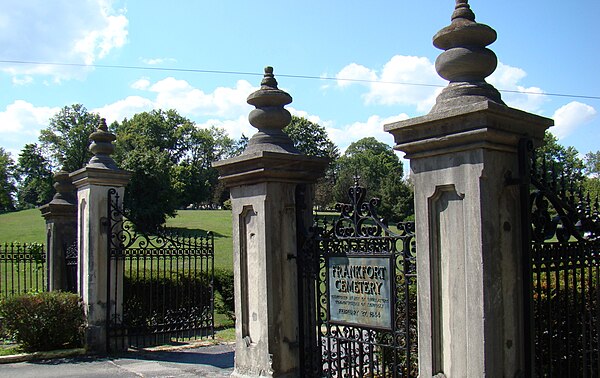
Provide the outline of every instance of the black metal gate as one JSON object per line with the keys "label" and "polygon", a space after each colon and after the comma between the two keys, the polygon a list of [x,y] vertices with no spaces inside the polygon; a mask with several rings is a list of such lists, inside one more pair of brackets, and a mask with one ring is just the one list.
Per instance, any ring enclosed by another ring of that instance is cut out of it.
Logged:
{"label": "black metal gate", "polygon": [[301,323],[301,360],[303,377],[402,377],[417,376],[416,263],[415,258],[414,223],[400,223],[395,234],[377,215],[378,198],[365,202],[366,190],[357,183],[349,190],[350,204],[338,204],[335,215],[315,216],[316,221],[305,236],[299,236],[303,243],[298,259],[299,266]]}
{"label": "black metal gate", "polygon": [[110,189],[108,195],[108,222],[109,238],[108,253],[109,257],[108,272],[107,341],[109,350],[120,350],[130,346],[141,347],[214,336],[214,296],[213,287],[214,265],[214,241],[213,234],[209,232],[203,235],[186,236],[163,229],[150,236],[135,231],[135,225],[127,221],[115,189]]}
{"label": "black metal gate", "polygon": [[525,247],[524,274],[525,289],[531,293],[530,301],[526,305],[526,319],[530,320],[531,345],[533,349],[533,375],[540,377],[600,377],[600,206],[574,184],[567,172],[537,156],[531,141],[523,141],[521,145],[522,177],[528,178],[523,187]]}

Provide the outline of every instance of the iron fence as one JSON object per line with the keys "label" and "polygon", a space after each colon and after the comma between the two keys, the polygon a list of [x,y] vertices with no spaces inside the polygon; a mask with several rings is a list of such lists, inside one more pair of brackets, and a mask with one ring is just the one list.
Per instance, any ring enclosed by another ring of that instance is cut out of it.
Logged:
{"label": "iron fence", "polygon": [[24,293],[35,291],[45,291],[47,288],[46,273],[46,259],[44,247],[41,243],[4,243],[0,245],[0,298],[5,298]]}
{"label": "iron fence", "polygon": [[526,319],[531,319],[530,329],[532,353],[531,375],[541,377],[600,377],[600,206],[574,184],[570,172],[536,155],[531,141],[521,145],[521,158],[524,163],[522,177],[527,178],[523,186],[525,249],[524,283],[531,294],[530,301],[526,305]]}

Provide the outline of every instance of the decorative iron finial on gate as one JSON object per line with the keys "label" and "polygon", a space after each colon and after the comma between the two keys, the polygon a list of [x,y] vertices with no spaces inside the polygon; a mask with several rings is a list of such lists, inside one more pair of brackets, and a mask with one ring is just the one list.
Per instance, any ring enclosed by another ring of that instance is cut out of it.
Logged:
{"label": "decorative iron finial on gate", "polygon": [[90,151],[95,155],[89,160],[88,166],[97,168],[112,169],[118,169],[117,165],[110,156],[114,151],[114,145],[111,143],[117,138],[114,134],[109,132],[107,126],[105,117],[100,119],[100,120],[98,129],[89,136],[92,143],[90,146]]}
{"label": "decorative iron finial on gate", "polygon": [[450,25],[440,30],[433,38],[434,46],[445,51],[436,58],[435,67],[439,75],[450,82],[449,84],[436,99],[436,105],[432,108],[431,113],[438,112],[452,108],[488,100],[504,105],[499,92],[493,86],[486,82],[485,78],[492,74],[497,66],[497,58],[494,52],[486,47],[494,42],[497,37],[496,31],[489,26],[475,22],[475,15],[469,5],[467,0],[456,0],[456,6],[451,18],[452,21]]}
{"label": "decorative iron finial on gate", "polygon": [[273,74],[273,68],[269,66],[264,68],[264,76],[261,82],[261,88],[248,96],[247,103],[256,107],[249,113],[249,121],[251,125],[257,128],[258,132],[249,140],[248,147],[243,153],[246,154],[256,151],[267,151],[284,152],[297,154],[301,153],[294,146],[290,138],[281,130],[291,122],[291,114],[283,107],[292,102],[292,97],[287,93],[278,88],[278,84]]}

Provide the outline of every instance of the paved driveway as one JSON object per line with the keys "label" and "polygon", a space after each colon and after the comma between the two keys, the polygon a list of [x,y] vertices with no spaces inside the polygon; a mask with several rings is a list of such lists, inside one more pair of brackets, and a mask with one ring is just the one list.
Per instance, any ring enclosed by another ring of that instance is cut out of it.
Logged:
{"label": "paved driveway", "polygon": [[183,349],[174,351],[146,352],[131,352],[116,356],[95,358],[91,357],[79,357],[6,364],[0,365],[0,377],[21,378],[68,377],[187,377],[228,377],[233,370],[234,356],[233,345],[217,345],[190,349]]}

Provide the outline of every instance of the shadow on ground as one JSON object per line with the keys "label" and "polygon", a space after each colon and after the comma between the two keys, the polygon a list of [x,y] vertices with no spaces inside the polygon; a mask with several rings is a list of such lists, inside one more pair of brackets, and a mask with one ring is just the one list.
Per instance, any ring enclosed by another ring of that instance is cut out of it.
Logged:
{"label": "shadow on ground", "polygon": [[76,364],[80,364],[88,362],[94,362],[102,360],[112,360],[123,359],[153,361],[162,362],[192,364],[206,365],[224,369],[233,368],[234,364],[234,355],[233,346],[229,345],[214,345],[216,346],[202,347],[170,351],[149,351],[145,350],[139,351],[130,351],[108,356],[85,356],[70,358],[63,358],[44,360],[30,361],[30,363],[42,365]]}
{"label": "shadow on ground", "polygon": [[234,365],[234,352],[231,347],[227,346],[221,348],[217,347],[208,347],[174,351],[163,351],[151,352],[147,351],[135,352],[129,352],[118,355],[120,358],[124,358],[144,360],[149,360],[176,363],[184,363],[208,365],[220,368],[232,368]]}

